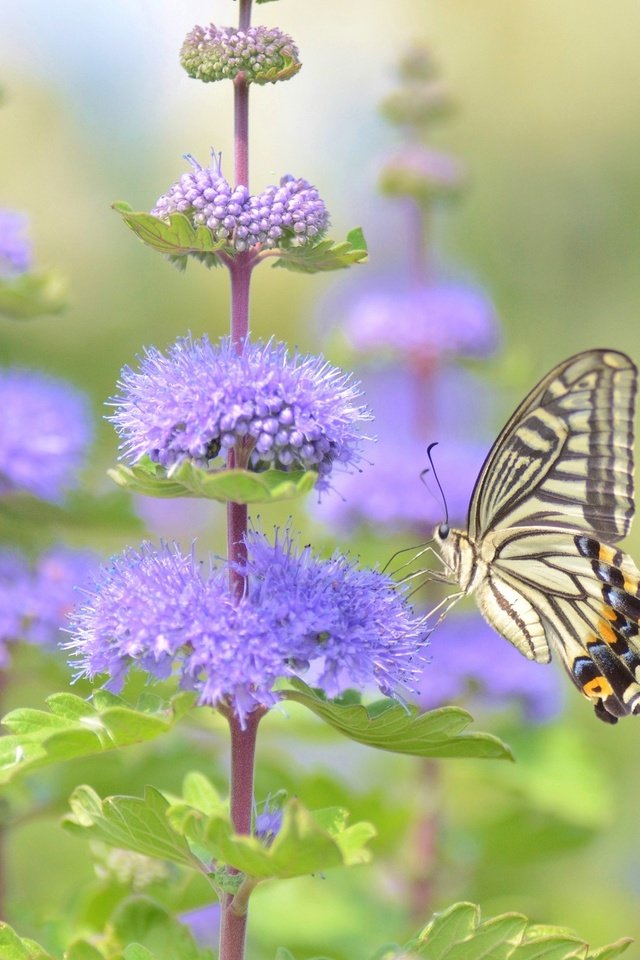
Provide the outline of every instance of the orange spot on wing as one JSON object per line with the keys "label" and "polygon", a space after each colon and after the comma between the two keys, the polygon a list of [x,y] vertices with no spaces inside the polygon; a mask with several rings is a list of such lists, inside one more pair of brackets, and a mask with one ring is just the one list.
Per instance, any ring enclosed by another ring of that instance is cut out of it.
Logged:
{"label": "orange spot on wing", "polygon": [[608,623],[602,620],[599,625],[599,630],[600,636],[604,641],[610,645],[614,645],[617,641],[617,637],[614,631]]}
{"label": "orange spot on wing", "polygon": [[614,559],[615,551],[614,549],[606,545],[600,544],[599,549],[599,560],[608,564],[612,564]]}
{"label": "orange spot on wing", "polygon": [[582,686],[583,692],[588,697],[606,697],[613,694],[613,690],[610,683],[602,676],[598,676]]}

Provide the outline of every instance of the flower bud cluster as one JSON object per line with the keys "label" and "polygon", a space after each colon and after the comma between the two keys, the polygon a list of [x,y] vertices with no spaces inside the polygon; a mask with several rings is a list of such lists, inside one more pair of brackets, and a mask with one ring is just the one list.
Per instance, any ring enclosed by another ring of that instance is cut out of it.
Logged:
{"label": "flower bud cluster", "polygon": [[126,366],[119,383],[121,393],[113,399],[116,413],[110,418],[120,434],[125,458],[134,463],[146,456],[168,469],[187,460],[206,470],[217,456],[235,447],[250,468],[260,471],[273,467],[280,470],[313,469],[319,471],[318,489],[326,488],[334,463],[353,464],[359,460],[360,422],[371,419],[366,408],[357,402],[361,395],[356,382],[321,357],[289,355],[286,345],[272,341],[265,343],[244,342],[239,353],[227,337],[215,346],[205,337],[198,340],[179,339],[165,355],[155,348],[148,349],[137,372]]}
{"label": "flower bud cluster", "polygon": [[451,155],[416,144],[409,144],[395,152],[384,165],[379,181],[380,191],[389,196],[410,196],[419,203],[429,203],[432,199],[454,197],[459,193],[464,177],[462,165]]}
{"label": "flower bud cluster", "polygon": [[316,189],[305,180],[286,175],[281,178],[279,186],[271,185],[258,195],[251,195],[246,187],[242,185],[232,188],[221,172],[216,156],[211,167],[203,168],[191,155],[185,156],[194,168],[193,172],[183,174],[167,193],[160,197],[150,213],[164,220],[174,213],[183,213],[190,217],[195,226],[203,225],[212,231],[214,239],[228,241],[236,251],[244,251],[259,245],[267,249],[285,245],[300,245],[317,240],[327,228],[329,221],[327,210]]}
{"label": "flower bud cluster", "polygon": [[185,39],[181,52],[180,62],[190,77],[208,82],[234,78],[242,72],[247,83],[264,84],[288,79],[296,74],[301,68],[298,51],[291,37],[277,28],[258,26],[251,27],[244,31],[229,27],[219,27],[212,24],[206,27],[195,26]]}
{"label": "flower bud cluster", "polygon": [[22,274],[29,270],[31,265],[31,244],[25,234],[27,222],[26,217],[15,211],[0,209],[0,278],[8,278]]}

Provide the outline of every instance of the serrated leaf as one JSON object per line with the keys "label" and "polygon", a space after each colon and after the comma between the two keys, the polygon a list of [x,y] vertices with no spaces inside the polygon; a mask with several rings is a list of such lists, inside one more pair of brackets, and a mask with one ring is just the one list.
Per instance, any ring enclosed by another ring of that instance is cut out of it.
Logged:
{"label": "serrated leaf", "polygon": [[236,834],[228,816],[209,816],[181,802],[172,805],[168,817],[173,826],[210,855],[219,864],[225,864],[259,880],[274,878],[289,878],[319,872],[335,866],[349,866],[368,862],[371,854],[363,847],[375,833],[373,826],[363,822],[346,827],[346,812],[337,808],[309,813],[297,800],[291,800],[284,806],[282,825],[272,844],[268,847],[257,837]]}
{"label": "serrated leaf", "polygon": [[27,938],[23,939],[7,924],[0,921],[0,957],[4,960],[53,960],[50,954],[34,941]]}
{"label": "serrated leaf", "polygon": [[144,212],[136,212],[125,202],[116,202],[112,206],[126,224],[144,244],[174,260],[184,260],[189,255],[194,255],[200,258],[215,259],[213,255],[225,246],[225,241],[216,241],[208,228],[204,225],[194,226],[186,215],[179,213],[172,214],[165,220]]}
{"label": "serrated leaf", "polygon": [[[309,274],[347,268],[356,263],[365,261],[369,255],[362,228],[355,228],[348,233],[345,241],[337,243],[329,239],[320,241],[312,245],[305,245],[278,249],[277,253],[278,257],[272,266]],[[266,255],[273,256],[273,251]]]}
{"label": "serrated leaf", "polygon": [[481,922],[479,907],[470,903],[458,903],[433,918],[416,939],[405,946],[404,950],[411,955],[429,960],[597,960],[610,960],[624,951],[631,941],[624,939],[591,952],[585,942],[565,928],[544,927],[536,924],[529,924],[525,916],[513,913],[501,915]]}
{"label": "serrated leaf", "polygon": [[169,731],[184,713],[187,704],[193,704],[193,696],[181,694],[162,709],[152,713],[130,707],[125,701],[111,695],[107,698],[86,701],[72,694],[54,694],[47,701],[51,712],[32,709],[17,709],[5,716],[2,722],[12,733],[0,738],[0,783],[5,783],[38,767],[116,749],[149,740]]}
{"label": "serrated leaf", "polygon": [[186,497],[200,497],[225,502],[248,503],[265,503],[297,498],[309,492],[316,484],[318,477],[317,471],[294,471],[288,472],[271,469],[260,473],[239,469],[226,469],[214,471],[207,471],[186,462],[168,476],[161,471],[147,465],[128,467],[121,465],[108,471],[109,476],[119,485],[137,493],[163,498]]}
{"label": "serrated leaf", "polygon": [[206,868],[191,852],[185,838],[173,829],[166,816],[169,803],[155,788],[145,787],[144,798],[121,796],[108,797],[103,801],[91,787],[85,785],[77,788],[70,797],[71,814],[64,818],[63,824],[70,832],[82,837],[100,840],[114,847],[131,850],[152,857],[177,863],[206,874]]}
{"label": "serrated leaf", "polygon": [[492,759],[512,759],[512,755],[507,745],[490,733],[463,733],[473,718],[465,711],[456,707],[444,707],[421,714],[414,708],[406,709],[395,701],[389,700],[384,710],[376,703],[374,712],[359,704],[337,704],[322,698],[299,679],[290,682],[293,689],[287,688],[280,691],[280,697],[302,704],[331,726],[347,737],[365,745],[393,752],[428,757],[470,757]]}
{"label": "serrated leaf", "polygon": [[0,279],[0,314],[15,320],[25,320],[40,316],[60,313],[66,307],[67,291],[67,283],[55,269],[36,274],[28,273],[10,279]]}

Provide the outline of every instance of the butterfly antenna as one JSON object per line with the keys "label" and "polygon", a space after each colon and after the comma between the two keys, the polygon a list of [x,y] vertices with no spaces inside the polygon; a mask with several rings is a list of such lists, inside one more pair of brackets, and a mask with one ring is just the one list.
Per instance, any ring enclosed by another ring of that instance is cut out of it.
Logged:
{"label": "butterfly antenna", "polygon": [[[441,496],[445,512],[445,520],[444,522],[448,524],[449,518],[447,501],[434,464],[431,452],[434,447],[438,445],[437,441],[430,443],[427,449],[427,455]],[[426,468],[426,470],[422,472],[421,476],[422,478],[429,469],[430,468]]]}

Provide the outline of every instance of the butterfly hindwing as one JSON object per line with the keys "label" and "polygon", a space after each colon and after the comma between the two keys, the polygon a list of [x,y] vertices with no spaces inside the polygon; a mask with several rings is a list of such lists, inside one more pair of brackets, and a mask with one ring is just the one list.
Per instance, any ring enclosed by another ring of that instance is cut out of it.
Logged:
{"label": "butterfly hindwing", "polygon": [[[640,711],[640,574],[631,558],[620,550],[568,529],[543,531],[538,528],[511,529],[491,533],[485,543],[496,549],[487,576],[478,589],[478,601],[485,616],[494,627],[531,659],[547,662],[551,651],[559,656],[575,685],[592,702],[599,717],[614,724],[619,717]],[[498,608],[491,598],[496,595],[505,599]]]}
{"label": "butterfly hindwing", "polygon": [[615,543],[627,534],[633,514],[633,425],[636,384],[636,367],[625,354],[609,350],[591,350],[570,358],[557,366],[530,392],[503,429],[486,460],[474,489],[469,510],[468,530],[470,538],[477,541],[490,530],[502,527],[533,526],[547,528],[572,526],[587,531],[608,542]]}

